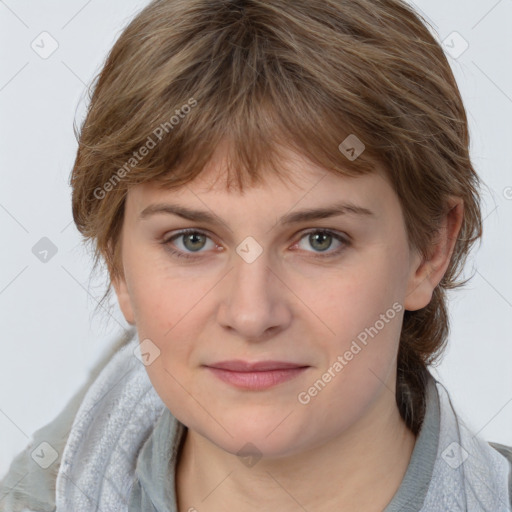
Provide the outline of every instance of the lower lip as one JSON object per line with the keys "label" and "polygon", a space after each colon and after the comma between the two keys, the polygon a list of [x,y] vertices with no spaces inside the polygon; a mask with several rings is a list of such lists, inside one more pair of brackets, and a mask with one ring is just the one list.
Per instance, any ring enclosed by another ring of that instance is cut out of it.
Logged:
{"label": "lower lip", "polygon": [[207,367],[217,378],[236,387],[249,390],[264,390],[294,378],[301,374],[308,367],[301,367],[285,369],[281,369],[266,371],[244,372],[232,371],[210,367]]}

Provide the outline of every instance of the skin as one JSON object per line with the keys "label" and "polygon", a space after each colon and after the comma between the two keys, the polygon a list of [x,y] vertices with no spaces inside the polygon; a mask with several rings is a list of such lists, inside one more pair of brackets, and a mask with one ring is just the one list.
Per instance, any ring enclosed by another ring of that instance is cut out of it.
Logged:
{"label": "skin", "polygon": [[[344,510],[381,511],[389,502],[402,482],[416,439],[401,419],[395,400],[396,358],[404,309],[415,310],[426,306],[446,270],[462,220],[463,203],[455,197],[430,258],[425,260],[408,246],[405,225],[398,198],[380,168],[370,175],[353,178],[333,175],[288,149],[282,162],[292,179],[284,182],[269,174],[264,185],[247,189],[243,195],[226,190],[223,169],[223,152],[219,152],[196,180],[177,190],[162,190],[151,184],[137,185],[128,191],[121,240],[124,277],[113,283],[125,319],[136,326],[140,340],[148,338],[160,349],[160,356],[145,368],[155,389],[174,416],[189,428],[177,465],[176,484],[179,510],[297,511],[303,509],[324,512]],[[290,361],[309,366],[298,377],[262,391],[240,390],[218,379],[203,365],[229,359]],[[374,324],[395,302],[404,307],[306,404],[298,402],[298,393],[306,391],[346,352],[357,335]],[[287,213],[330,205],[344,199],[374,211],[374,215],[345,215],[284,226],[277,221]],[[218,224],[192,221],[162,212],[140,220],[139,213],[153,203],[171,203],[215,213],[224,220]],[[183,228],[197,228],[208,235],[186,245],[187,236],[177,237],[167,245],[196,259],[174,258],[161,243]],[[250,235],[264,250],[252,263],[247,263],[235,250]],[[253,465],[242,464],[237,452],[249,442],[255,446],[261,458]],[[348,245],[333,238],[315,243],[307,232],[313,228],[348,237]],[[317,255],[335,252],[342,247],[340,254],[324,259]]]}

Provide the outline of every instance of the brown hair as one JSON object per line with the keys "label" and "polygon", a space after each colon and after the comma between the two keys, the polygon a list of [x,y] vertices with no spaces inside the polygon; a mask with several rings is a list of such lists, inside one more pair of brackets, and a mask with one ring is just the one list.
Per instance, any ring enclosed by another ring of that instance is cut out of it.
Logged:
{"label": "brown hair", "polygon": [[[445,54],[419,15],[402,0],[155,0],[140,12],[120,35],[95,81],[86,118],[82,124],[77,155],[71,177],[73,218],[85,240],[94,242],[94,267],[104,257],[111,280],[102,301],[110,295],[112,279],[122,276],[119,239],[127,190],[133,185],[153,181],[169,188],[181,186],[196,178],[222,142],[229,141],[227,185],[242,188],[262,181],[262,168],[279,174],[279,145],[293,148],[330,172],[353,175],[375,171],[375,162],[381,162],[402,206],[410,245],[426,256],[432,247],[440,218],[446,212],[448,195],[458,196],[464,200],[464,219],[448,269],[427,307],[405,313],[399,348],[396,399],[401,414],[411,431],[418,433],[424,416],[427,367],[442,353],[449,331],[445,292],[468,281],[457,282],[471,246],[482,234],[478,189],[480,183],[470,160],[467,119],[460,93]],[[366,149],[353,160],[337,148],[351,133],[363,142]]]}

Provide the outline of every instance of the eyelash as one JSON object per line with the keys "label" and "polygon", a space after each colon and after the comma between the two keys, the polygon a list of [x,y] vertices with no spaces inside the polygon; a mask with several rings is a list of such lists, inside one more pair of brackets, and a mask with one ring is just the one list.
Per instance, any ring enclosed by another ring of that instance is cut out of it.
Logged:
{"label": "eyelash", "polygon": [[[190,234],[199,234],[211,239],[208,234],[200,230],[191,228],[192,229],[186,229],[174,234],[170,237],[165,238],[161,243],[172,256],[189,260],[194,260],[199,258],[199,256],[192,256],[187,253],[171,248],[171,242],[182,236]],[[337,256],[347,248],[350,244],[348,239],[332,231],[325,229],[315,228],[303,233],[299,239],[299,243],[305,236],[312,234],[319,233],[331,235],[335,239],[342,243],[342,246],[334,251],[325,254],[319,253],[313,255],[314,258],[325,259]]]}

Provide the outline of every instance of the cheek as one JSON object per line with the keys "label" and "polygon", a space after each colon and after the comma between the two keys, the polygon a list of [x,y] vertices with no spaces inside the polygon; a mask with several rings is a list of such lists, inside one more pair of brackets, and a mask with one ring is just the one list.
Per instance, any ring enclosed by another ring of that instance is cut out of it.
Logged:
{"label": "cheek", "polygon": [[349,269],[345,268],[321,282],[325,285],[309,291],[306,302],[312,306],[319,319],[310,318],[316,332],[314,340],[317,347],[322,350],[324,356],[315,378],[328,383],[316,405],[338,404],[325,414],[335,414],[335,410],[344,410],[349,418],[359,414],[374,398],[385,383],[393,390],[393,372],[400,336],[403,313],[401,290],[403,286],[403,272],[398,254],[389,254],[381,247],[368,253]]}
{"label": "cheek", "polygon": [[191,406],[190,397],[202,397],[202,389],[197,389],[190,369],[193,364],[196,344],[201,337],[201,328],[197,318],[201,313],[200,304],[195,300],[184,300],[182,293],[170,293],[165,286],[165,293],[160,289],[139,297],[138,321],[137,328],[140,340],[147,338],[157,347],[159,355],[146,369],[149,378],[155,390],[165,404],[181,422],[188,421],[188,411]]}
{"label": "cheek", "polygon": [[[397,302],[401,304],[403,297],[404,280],[401,260],[395,255],[387,254],[384,248],[375,248],[350,265],[343,266],[322,275],[317,275],[318,279],[309,278],[298,283],[294,290],[307,306],[313,314],[308,316],[317,318],[318,330],[323,332],[327,344],[333,339],[339,339],[342,345],[354,338],[363,330],[370,327]],[[394,318],[397,307],[389,312]]]}
{"label": "cheek", "polygon": [[189,272],[185,275],[177,269],[165,262],[165,250],[158,248],[152,248],[145,250],[133,251],[126,259],[126,273],[129,284],[131,301],[139,330],[151,332],[159,337],[168,332],[184,317],[191,311],[201,296],[206,293],[204,280],[195,277]]}

